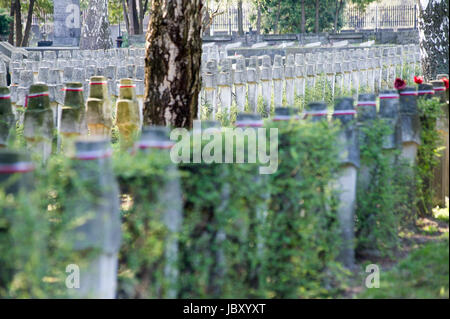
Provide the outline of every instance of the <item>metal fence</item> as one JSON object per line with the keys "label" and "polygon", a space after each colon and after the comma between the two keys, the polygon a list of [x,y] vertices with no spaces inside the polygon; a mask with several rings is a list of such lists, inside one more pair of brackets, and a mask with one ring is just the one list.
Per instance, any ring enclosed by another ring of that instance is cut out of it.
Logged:
{"label": "metal fence", "polygon": [[[219,12],[220,14],[215,16],[212,23],[211,28],[211,34],[218,33],[223,33],[230,34],[238,31],[238,9],[235,7],[230,7]],[[243,31],[248,32],[252,26],[250,19],[251,15],[257,14],[254,11],[244,7],[243,10]]]}
{"label": "metal fence", "polygon": [[354,7],[345,8],[343,17],[344,21],[344,25],[343,29],[359,30],[370,29],[372,30],[385,29],[417,28],[418,15],[419,13],[416,5],[399,5],[395,6],[376,6],[367,8],[364,12]]}

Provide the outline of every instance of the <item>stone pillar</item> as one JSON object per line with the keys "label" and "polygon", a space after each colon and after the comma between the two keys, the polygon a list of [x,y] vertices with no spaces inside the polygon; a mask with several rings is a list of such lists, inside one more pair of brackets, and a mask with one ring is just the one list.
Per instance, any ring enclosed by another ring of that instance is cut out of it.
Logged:
{"label": "stone pillar", "polygon": [[66,232],[68,242],[72,244],[72,249],[79,252],[80,260],[73,263],[80,265],[80,288],[70,290],[74,298],[114,299],[116,294],[118,263],[118,253],[121,241],[121,229],[118,186],[113,174],[110,157],[112,152],[108,141],[101,138],[92,138],[75,141],[76,153],[72,166],[83,188],[75,187],[66,205],[65,218],[70,221],[75,220],[81,221],[81,224]]}
{"label": "stone pillar", "polygon": [[274,63],[272,71],[272,75],[274,88],[274,103],[275,107],[281,107],[283,104],[283,91],[284,93],[283,87],[284,73],[284,68],[282,58],[280,55],[276,55],[274,59]]}
{"label": "stone pillar", "polygon": [[416,162],[418,147],[421,143],[420,136],[420,131],[421,127],[419,115],[419,111],[417,105],[417,91],[415,87],[406,87],[405,89],[399,90],[400,98],[400,119],[402,143],[402,152],[401,157],[407,161],[412,167]]}
{"label": "stone pillar", "polygon": [[48,159],[52,151],[52,146],[54,123],[54,119],[50,104],[48,86],[42,83],[38,83],[31,85],[27,99],[27,106],[24,117],[24,136],[27,142],[28,147],[34,152],[38,153],[41,155],[44,162]]}
{"label": "stone pillar", "polygon": [[325,64],[326,82],[326,86],[328,89],[330,93],[332,98],[334,98],[335,84],[335,76],[334,63],[327,63]]}
{"label": "stone pillar", "polygon": [[[443,115],[437,120],[436,127],[442,138],[442,146],[446,149],[440,150],[440,162],[435,169],[435,185],[436,201],[439,206],[444,207],[446,197],[449,197],[449,147],[450,149],[449,140],[449,117],[448,98],[449,90],[445,88],[444,82],[441,80],[431,81],[435,96],[441,100],[442,105]],[[448,75],[442,74],[438,74],[437,79],[448,78]]]}
{"label": "stone pillar", "polygon": [[221,107],[222,116],[227,119],[229,119],[231,113],[232,97],[232,89],[231,62],[229,59],[225,59],[220,62],[221,66],[221,70],[218,76],[218,89],[219,99]]}
{"label": "stone pillar", "polygon": [[257,70],[254,68],[248,68],[247,71],[248,96],[249,111],[256,114],[258,111],[258,100],[259,82]]}
{"label": "stone pillar", "polygon": [[60,132],[64,139],[64,150],[65,154],[70,154],[74,152],[72,143],[74,138],[83,135],[87,135],[86,113],[86,109],[83,92],[83,85],[79,82],[67,82],[64,90],[65,92],[65,96],[64,103],[61,110],[61,119]]}
{"label": "stone pillar", "polygon": [[140,123],[139,127],[141,128],[143,124],[143,107],[145,91],[145,84],[144,80],[134,80],[136,87],[136,95],[138,103],[139,109],[139,123]]}
{"label": "stone pillar", "polygon": [[118,66],[114,65],[111,64],[107,66],[105,72],[105,77],[107,78],[108,84],[108,92],[109,92],[112,97],[113,95],[114,97],[117,85],[116,79],[117,67]]}
{"label": "stone pillar", "polygon": [[366,90],[368,82],[367,81],[367,63],[368,61],[364,59],[362,59],[357,62],[358,63],[359,73],[358,72],[359,78],[359,90]]}
{"label": "stone pillar", "polygon": [[351,79],[352,85],[352,90],[355,96],[359,95],[360,87],[359,70],[357,61],[352,61],[351,64],[352,73],[351,75],[352,81]]}
{"label": "stone pillar", "polygon": [[[266,247],[265,237],[263,231],[267,225],[266,218],[267,220],[268,202],[270,195],[269,191],[262,194],[262,200],[256,205],[251,207],[251,212],[247,215],[250,219],[248,228],[246,231],[246,243],[252,243],[252,245],[248,245],[249,256],[257,256],[256,260],[251,260],[249,264],[249,269],[247,269],[251,288],[258,290],[262,274],[262,266],[260,261],[263,260]],[[256,130],[264,125],[261,115],[257,114],[241,113],[237,113],[236,126],[245,130],[247,128],[253,128]],[[268,184],[268,175],[261,175],[256,167],[254,171],[254,176],[250,178],[249,183],[257,189],[261,189],[261,185]],[[282,108],[287,110],[289,108]],[[256,136],[258,135],[256,131]]]}
{"label": "stone pillar", "polygon": [[295,59],[294,55],[291,54],[287,56],[287,57],[285,69],[286,89],[286,97],[288,106],[293,107],[295,103],[295,83],[296,79],[295,68]]}
{"label": "stone pillar", "polygon": [[10,131],[15,128],[15,121],[14,114],[12,108],[10,90],[6,87],[0,85],[0,148],[7,147],[10,135]]}
{"label": "stone pillar", "polygon": [[310,95],[313,93],[315,85],[315,65],[313,64],[307,64],[306,67],[306,82],[305,93],[307,88],[309,95]]}
{"label": "stone pillar", "polygon": [[375,58],[374,61],[375,66],[374,75],[374,81],[375,91],[378,92],[382,87],[382,67],[383,67],[381,58]]}
{"label": "stone pillar", "polygon": [[72,66],[65,66],[63,69],[63,83],[73,82],[72,81],[72,79],[74,67]]}
{"label": "stone pillar", "polygon": [[216,94],[217,96],[217,64],[216,60],[211,60],[207,62],[206,69],[207,70],[203,77],[205,93],[205,102],[206,104],[208,117],[215,119],[217,107]]}
{"label": "stone pillar", "polygon": [[[30,87],[33,83],[34,77],[33,72],[30,70],[22,70],[20,73],[20,81],[19,86],[17,89],[17,97],[16,106],[19,107],[26,107],[26,98],[28,91]],[[24,124],[23,123],[23,114],[24,110],[22,109],[17,109],[17,119],[20,125]]]}
{"label": "stone pillar", "polygon": [[324,65],[321,60],[321,55],[319,55],[319,61],[316,65],[315,71],[315,89],[321,91],[320,96],[314,98],[318,99],[320,98],[323,102],[325,95],[325,90],[326,82],[325,69]]}
{"label": "stone pillar", "polygon": [[[182,195],[178,170],[176,165],[169,161],[168,167],[166,168],[167,178],[160,187],[160,194],[151,196],[159,201],[155,205],[162,208],[162,214],[157,216],[150,217],[164,223],[167,229],[164,242],[164,254],[165,258],[164,269],[164,277],[168,279],[168,289],[164,298],[177,298],[177,288],[179,274],[178,267],[179,254],[178,247],[178,238],[181,230],[183,218]],[[147,154],[156,152],[160,152],[162,156],[168,157],[171,149],[175,143],[169,139],[170,130],[166,127],[152,126],[150,127],[144,127],[140,139],[137,144],[140,153]],[[136,194],[137,198],[140,197]]]}
{"label": "stone pillar", "polygon": [[333,121],[341,121],[341,129],[338,136],[340,151],[339,156],[340,166],[337,180],[334,187],[339,193],[338,217],[342,239],[342,246],[339,256],[339,260],[348,268],[353,268],[355,259],[354,248],[354,219],[356,204],[356,195],[357,171],[360,166],[360,156],[358,134],[355,118],[356,114],[354,107],[354,102],[352,98],[340,98],[336,100],[333,116]]}
{"label": "stone pillar", "polygon": [[343,86],[344,77],[343,72],[343,68],[342,63],[338,62],[335,62],[333,67],[335,71],[335,79],[334,84],[333,97],[336,96],[342,96],[343,92],[344,84]]}
{"label": "stone pillar", "polygon": [[375,83],[374,79],[375,75],[375,59],[370,58],[370,59],[367,60],[367,86],[370,92],[375,92]]}
{"label": "stone pillar", "polygon": [[247,75],[246,71],[245,60],[243,57],[238,57],[236,64],[236,70],[234,73],[234,81],[236,101],[237,108],[238,112],[243,112],[245,108],[246,102],[246,93]]}
{"label": "stone pillar", "polygon": [[295,57],[295,68],[296,84],[295,82],[296,92],[297,96],[304,96],[305,92],[305,83],[306,69],[305,65],[304,56],[303,54],[296,54]]}
{"label": "stone pillar", "polygon": [[394,151],[400,148],[401,144],[401,131],[399,119],[399,96],[397,90],[385,90],[379,93],[379,99],[380,103],[379,114],[380,118],[384,120],[390,128],[392,132],[391,134],[386,136],[383,142],[383,148],[388,156],[389,156],[391,165],[395,165],[396,160]]}
{"label": "stone pillar", "polygon": [[397,76],[396,75],[396,66],[395,68],[396,61],[395,52],[395,48],[390,48],[388,52],[388,61],[387,59],[388,67],[388,76],[389,82],[388,80],[389,86],[393,85],[390,83],[393,83]]}
{"label": "stone pillar", "polygon": [[381,82],[382,80],[382,89],[390,89],[391,83],[393,83],[394,79],[390,78],[389,67],[390,69],[389,54],[389,50],[388,48],[384,48],[382,52],[382,77]]}
{"label": "stone pillar", "polygon": [[312,102],[308,104],[307,104],[305,109],[303,118],[306,120],[313,122],[326,121],[327,121],[328,112],[327,109],[327,104],[323,102]]}
{"label": "stone pillar", "polygon": [[351,62],[347,61],[344,61],[342,65],[343,71],[343,89],[346,95],[351,93],[352,83],[352,73]]}
{"label": "stone pillar", "polygon": [[296,108],[292,107],[279,107],[274,109],[274,116],[272,119],[273,122],[279,122],[288,121],[286,122],[293,121],[299,121],[300,117]]}
{"label": "stone pillar", "polygon": [[4,61],[0,61],[0,87],[6,87],[7,85],[7,75],[6,68],[3,62]]}
{"label": "stone pillar", "polygon": [[266,55],[262,57],[263,63],[262,61],[261,76],[261,82],[262,94],[264,106],[264,112],[263,117],[269,117],[271,111],[272,89],[272,69],[270,56]]}
{"label": "stone pillar", "polygon": [[53,68],[49,70],[48,88],[49,88],[50,103],[54,116],[54,125],[57,129],[59,133],[60,128],[60,124],[61,106],[64,102],[64,97],[63,90],[64,86],[62,83],[61,73],[60,73],[59,69],[53,69]]}
{"label": "stone pillar", "polygon": [[[361,94],[358,96],[357,111],[357,121],[359,127],[370,127],[377,118],[376,99],[375,94]],[[364,165],[361,165],[358,176],[358,188],[360,188],[364,191],[366,191],[370,183],[370,179],[371,175],[372,167]],[[366,145],[366,139],[365,135],[360,129],[359,136],[359,142],[360,146]]]}
{"label": "stone pillar", "polygon": [[90,86],[89,97],[87,100],[87,124],[91,135],[110,136],[112,125],[112,120],[111,103],[109,97],[108,89],[107,85],[108,83],[105,77],[92,77],[90,80]]}
{"label": "stone pillar", "polygon": [[119,89],[119,97],[116,103],[116,122],[120,135],[120,142],[122,150],[126,150],[132,147],[140,127],[139,105],[136,97],[135,86],[132,79],[121,79]]}

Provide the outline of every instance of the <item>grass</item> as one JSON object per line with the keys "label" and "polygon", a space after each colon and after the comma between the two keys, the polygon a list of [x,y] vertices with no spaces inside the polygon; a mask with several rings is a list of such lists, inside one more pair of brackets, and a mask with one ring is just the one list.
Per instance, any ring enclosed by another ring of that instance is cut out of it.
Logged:
{"label": "grass", "polygon": [[391,270],[385,273],[380,272],[380,288],[367,289],[356,297],[361,298],[392,298],[421,299],[449,298],[449,244],[448,233],[444,235],[444,240],[436,242],[431,242],[418,249],[413,251],[408,257],[400,262]]}
{"label": "grass", "polygon": [[433,217],[441,221],[449,223],[449,199],[447,196],[446,201],[446,207],[444,208],[437,207],[433,209]]}

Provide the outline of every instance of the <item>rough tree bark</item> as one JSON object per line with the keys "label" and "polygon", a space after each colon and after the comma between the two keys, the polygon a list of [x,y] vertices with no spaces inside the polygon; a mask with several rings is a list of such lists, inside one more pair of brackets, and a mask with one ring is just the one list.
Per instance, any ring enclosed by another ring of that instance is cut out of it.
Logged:
{"label": "rough tree bark", "polygon": [[127,7],[126,0],[121,0],[122,4],[124,18],[126,26],[127,33],[129,36],[130,32],[130,24],[128,15],[128,11]]}
{"label": "rough tree bark", "polygon": [[438,74],[448,74],[449,66],[449,0],[420,0],[419,3],[419,21],[420,47],[422,59],[422,69],[424,77],[427,81],[434,80]]}
{"label": "rough tree bark", "polygon": [[140,29],[139,23],[138,12],[137,8],[137,4],[136,0],[129,0],[128,6],[129,10],[130,20],[131,34],[135,35],[139,34],[139,27]]}
{"label": "rough tree bark", "polygon": [[241,37],[242,36],[244,35],[243,22],[243,4],[242,0],[239,0],[238,3],[238,33]]}
{"label": "rough tree bark", "polygon": [[340,13],[343,7],[344,1],[342,0],[336,0],[335,14],[334,19],[334,23],[333,30],[336,34],[337,32],[337,27]]}
{"label": "rough tree bark", "polygon": [[112,48],[113,44],[111,38],[108,16],[108,0],[90,0],[86,20],[83,24],[81,32],[80,45],[80,49],[85,50],[93,50],[104,49],[104,50]]}
{"label": "rough tree bark", "polygon": [[260,1],[258,1],[257,8],[257,34],[260,35],[261,33],[261,5]]}
{"label": "rough tree bark", "polygon": [[146,89],[144,111],[144,123],[151,125],[167,125],[180,128],[192,128],[193,120],[197,113],[198,97],[201,88],[200,75],[200,70],[202,47],[201,33],[202,19],[202,0],[154,0],[152,4],[151,17],[148,29],[146,42]]}
{"label": "rough tree bark", "polygon": [[21,5],[20,0],[16,0],[15,5],[15,28],[16,46],[18,47],[21,45],[23,36],[22,31],[22,22],[21,9]]}
{"label": "rough tree bark", "polygon": [[281,6],[281,0],[278,0],[277,11],[276,21],[274,29],[274,33],[276,34],[280,32],[279,24],[280,22]]}
{"label": "rough tree bark", "polygon": [[12,19],[10,23],[10,27],[9,30],[10,30],[8,42],[12,45],[14,45],[14,37],[15,31],[14,33],[15,21],[15,0],[11,0],[10,17],[12,17]]}
{"label": "rough tree bark", "polygon": [[24,47],[28,46],[29,39],[31,28],[33,12],[35,1],[36,0],[30,0],[29,7],[27,15],[27,18],[25,30],[23,39],[21,43],[21,46]]}

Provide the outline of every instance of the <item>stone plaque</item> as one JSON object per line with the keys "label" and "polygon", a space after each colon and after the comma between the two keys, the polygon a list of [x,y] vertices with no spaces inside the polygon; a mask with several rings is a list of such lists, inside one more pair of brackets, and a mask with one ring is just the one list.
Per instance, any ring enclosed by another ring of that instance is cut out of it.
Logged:
{"label": "stone plaque", "polygon": [[80,0],[59,0],[54,2],[54,31],[53,46],[79,46],[80,36],[81,32],[80,11]]}

